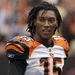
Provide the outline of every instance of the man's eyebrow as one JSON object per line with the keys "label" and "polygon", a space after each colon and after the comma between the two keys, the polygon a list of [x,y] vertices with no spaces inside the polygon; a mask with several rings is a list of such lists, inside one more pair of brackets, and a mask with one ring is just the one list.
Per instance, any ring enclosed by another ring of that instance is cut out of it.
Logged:
{"label": "man's eyebrow", "polygon": [[41,15],[42,18],[42,15],[46,13],[47,11],[48,10],[44,10]]}
{"label": "man's eyebrow", "polygon": [[40,16],[40,18],[44,18],[44,16]]}

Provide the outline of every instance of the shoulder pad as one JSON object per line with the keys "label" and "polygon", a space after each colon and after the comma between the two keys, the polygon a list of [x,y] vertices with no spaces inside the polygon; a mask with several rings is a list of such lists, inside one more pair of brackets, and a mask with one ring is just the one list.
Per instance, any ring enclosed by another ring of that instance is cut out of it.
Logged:
{"label": "shoulder pad", "polygon": [[52,35],[52,40],[65,40],[63,37],[54,35],[53,37]]}
{"label": "shoulder pad", "polygon": [[9,40],[10,41],[19,41],[24,42],[25,41],[29,41],[34,40],[30,37],[24,36],[15,36],[15,37]]}
{"label": "shoulder pad", "polygon": [[52,38],[54,45],[60,46],[60,47],[64,48],[65,51],[68,51],[69,49],[69,45],[67,41],[67,40],[62,37],[58,36],[53,36]]}

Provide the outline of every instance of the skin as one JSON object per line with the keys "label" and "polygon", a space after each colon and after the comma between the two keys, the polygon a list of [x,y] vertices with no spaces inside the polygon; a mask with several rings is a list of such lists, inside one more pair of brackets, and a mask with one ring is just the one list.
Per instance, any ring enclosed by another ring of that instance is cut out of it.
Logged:
{"label": "skin", "polygon": [[[34,19],[34,24],[36,28],[35,30],[35,34],[33,38],[35,38],[33,39],[43,44],[47,47],[51,45],[51,41],[50,43],[52,35],[55,33],[55,28],[58,27],[56,16],[54,12],[55,11],[49,10],[40,10],[35,20]],[[45,45],[45,43],[46,43],[46,44]]]}

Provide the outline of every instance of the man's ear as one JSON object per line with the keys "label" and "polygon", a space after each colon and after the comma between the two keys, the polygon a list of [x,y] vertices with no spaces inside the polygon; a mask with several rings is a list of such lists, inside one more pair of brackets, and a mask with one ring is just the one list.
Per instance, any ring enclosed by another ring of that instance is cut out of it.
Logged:
{"label": "man's ear", "polygon": [[56,25],[55,23],[56,28],[58,28],[58,23],[56,21]]}

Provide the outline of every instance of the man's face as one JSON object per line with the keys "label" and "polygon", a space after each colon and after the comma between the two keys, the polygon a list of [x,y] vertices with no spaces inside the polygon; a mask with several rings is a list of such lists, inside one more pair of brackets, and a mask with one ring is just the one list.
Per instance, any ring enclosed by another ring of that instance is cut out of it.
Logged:
{"label": "man's face", "polygon": [[35,20],[34,19],[34,24],[36,27],[35,35],[37,35],[41,38],[43,39],[47,39],[51,38],[54,33],[55,28],[58,26],[56,16],[54,12],[55,11],[49,10],[40,10]]}

